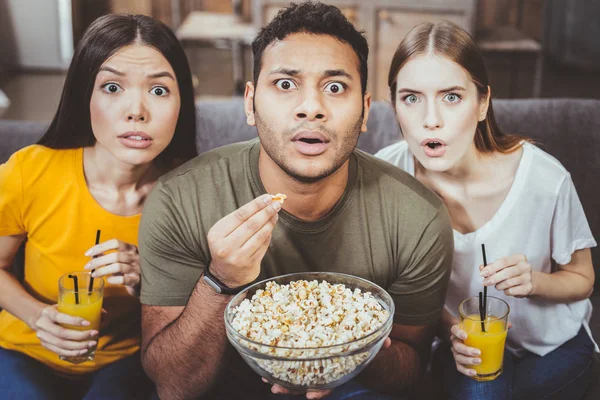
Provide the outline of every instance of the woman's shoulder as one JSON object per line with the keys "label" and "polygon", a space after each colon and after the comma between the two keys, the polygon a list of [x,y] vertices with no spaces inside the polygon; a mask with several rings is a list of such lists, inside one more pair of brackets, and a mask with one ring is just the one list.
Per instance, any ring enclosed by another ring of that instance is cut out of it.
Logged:
{"label": "woman's shoulder", "polygon": [[534,144],[524,141],[523,146],[524,155],[530,159],[531,168],[533,168],[535,175],[541,174],[540,175],[550,179],[554,179],[561,182],[566,177],[570,175],[567,169],[563,166],[561,162],[553,156]]}
{"label": "woman's shoulder", "polygon": [[375,156],[397,166],[404,165],[403,161],[409,154],[409,149],[406,140],[402,140],[378,151]]}
{"label": "woman's shoulder", "polygon": [[526,175],[527,186],[532,190],[535,188],[540,194],[545,193],[549,196],[555,197],[566,182],[571,179],[569,171],[553,156],[534,144],[527,142],[523,144],[523,158],[527,164],[526,168],[528,173]]}
{"label": "woman's shoulder", "polygon": [[54,149],[41,145],[35,144],[23,148],[14,153],[12,157],[16,158],[20,164],[34,167],[47,164],[54,164],[61,160],[71,159],[75,155],[82,150],[81,148],[73,149]]}

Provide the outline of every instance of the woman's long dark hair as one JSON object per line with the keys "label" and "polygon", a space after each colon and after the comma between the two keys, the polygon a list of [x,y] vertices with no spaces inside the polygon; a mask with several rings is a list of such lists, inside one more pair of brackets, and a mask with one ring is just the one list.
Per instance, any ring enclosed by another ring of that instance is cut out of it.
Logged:
{"label": "woman's long dark hair", "polygon": [[173,138],[168,146],[155,160],[161,168],[168,170],[196,156],[197,152],[195,143],[196,127],[196,119],[192,78],[186,55],[177,38],[166,25],[150,17],[142,15],[110,14],[96,19],[85,32],[74,53],[67,75],[58,109],[45,135],[39,140],[38,144],[55,149],[68,149],[93,146],[96,140],[91,127],[90,110],[90,101],[97,73],[102,64],[122,47],[135,43],[151,46],[160,52],[167,60],[175,72],[180,94],[180,110]]}

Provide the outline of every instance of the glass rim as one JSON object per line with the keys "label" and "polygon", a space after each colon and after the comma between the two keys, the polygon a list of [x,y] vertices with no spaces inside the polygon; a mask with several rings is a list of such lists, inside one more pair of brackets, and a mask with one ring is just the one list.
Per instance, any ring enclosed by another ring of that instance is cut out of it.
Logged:
{"label": "glass rim", "polygon": [[62,291],[66,293],[92,293],[100,290],[104,288],[105,283],[102,277],[94,278],[94,287],[96,281],[101,282],[99,287],[95,287],[91,290],[93,291],[77,289],[79,290],[65,288],[62,283],[64,277],[68,279],[69,275],[77,274],[78,275],[91,275],[91,271],[75,271],[69,272],[61,275],[58,281],[59,287],[59,292]]}
{"label": "glass rim", "polygon": [[510,305],[505,301],[497,297],[493,296],[487,296],[488,299],[494,299],[499,301],[506,306],[506,312],[503,316],[499,317],[491,317],[490,318],[488,314],[488,319],[484,320],[480,318],[473,318],[464,314],[462,311],[463,305],[466,302],[472,299],[479,299],[476,295],[465,299],[461,302],[458,308],[459,314],[461,317],[468,320],[480,322],[489,321],[503,320],[503,319],[507,318],[510,312]]}

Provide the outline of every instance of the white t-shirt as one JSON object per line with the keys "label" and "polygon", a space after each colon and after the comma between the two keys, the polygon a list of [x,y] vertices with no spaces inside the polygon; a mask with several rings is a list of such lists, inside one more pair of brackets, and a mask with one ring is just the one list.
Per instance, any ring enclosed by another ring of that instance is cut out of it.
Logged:
{"label": "white t-shirt", "polygon": [[[452,315],[458,318],[458,308],[461,301],[482,291],[482,278],[477,267],[482,264],[481,243],[485,244],[488,263],[512,254],[525,254],[534,270],[549,273],[556,271],[556,264],[564,265],[570,263],[572,253],[578,250],[596,246],[582,207],[569,173],[556,159],[532,144],[524,141],[522,157],[512,185],[504,201],[494,216],[476,231],[466,234],[454,231],[455,250],[454,261],[445,304]],[[507,338],[507,348],[517,356],[525,350],[543,356],[577,335],[582,325],[592,338],[588,323],[592,312],[592,305],[589,299],[565,304],[559,304],[537,298],[517,298],[508,296],[492,287],[488,287],[488,295],[501,298],[510,305],[509,319],[513,325]],[[414,158],[406,142],[402,141],[380,150],[376,155],[415,176]]]}

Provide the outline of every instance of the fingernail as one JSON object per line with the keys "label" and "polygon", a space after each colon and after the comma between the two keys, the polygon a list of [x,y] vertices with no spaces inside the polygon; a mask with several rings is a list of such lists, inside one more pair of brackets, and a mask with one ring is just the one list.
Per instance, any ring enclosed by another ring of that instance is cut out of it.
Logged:
{"label": "fingernail", "polygon": [[92,249],[88,249],[90,250],[86,251],[85,256],[91,256],[93,252]]}
{"label": "fingernail", "polygon": [[476,375],[476,371],[472,370],[469,370],[468,372],[470,376],[472,376]]}
{"label": "fingernail", "polygon": [[272,198],[269,194],[268,197],[267,195],[264,199],[264,202],[267,204],[271,203],[273,199]]}
{"label": "fingernail", "polygon": [[93,341],[88,343],[88,347],[93,348],[95,345],[96,347],[97,342]]}
{"label": "fingernail", "polygon": [[95,330],[93,330],[90,332],[90,336],[92,337],[97,336],[99,332]]}
{"label": "fingernail", "polygon": [[84,268],[85,269],[90,269],[90,267],[91,267],[89,263],[85,265]]}
{"label": "fingernail", "polygon": [[80,351],[81,356],[82,355],[88,353],[89,350],[88,349],[84,349]]}
{"label": "fingernail", "polygon": [[487,270],[482,270],[480,273],[481,276],[485,278],[485,276],[486,278],[489,274]]}
{"label": "fingernail", "polygon": [[466,340],[467,339],[467,335],[465,333],[461,333],[459,336],[462,340]]}
{"label": "fingernail", "polygon": [[472,365],[479,365],[481,362],[481,360],[479,359],[473,359],[472,361]]}
{"label": "fingernail", "polygon": [[81,324],[83,326],[87,326],[91,325],[89,321],[82,321]]}
{"label": "fingernail", "polygon": [[473,349],[473,355],[478,356],[482,355],[481,354],[480,350],[479,349],[475,349],[474,351]]}
{"label": "fingernail", "polygon": [[492,282],[492,280],[490,279],[486,279],[483,281],[483,285],[490,285]]}
{"label": "fingernail", "polygon": [[279,211],[281,208],[281,203],[279,201],[275,201],[272,205],[272,206],[275,211]]}

